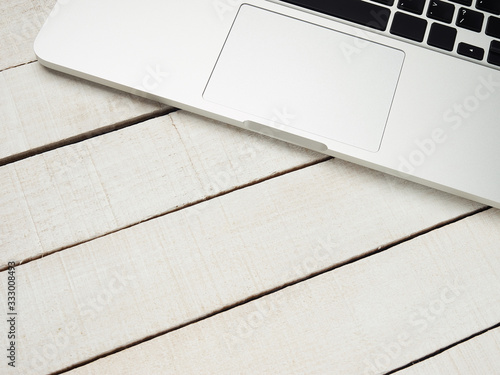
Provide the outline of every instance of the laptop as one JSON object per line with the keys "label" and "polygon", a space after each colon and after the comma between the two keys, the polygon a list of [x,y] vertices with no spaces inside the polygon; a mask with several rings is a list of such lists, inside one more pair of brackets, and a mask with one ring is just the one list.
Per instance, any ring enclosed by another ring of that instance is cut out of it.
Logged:
{"label": "laptop", "polygon": [[39,61],[45,66],[283,140],[492,206],[500,208],[500,0],[246,0],[59,0],[35,41],[34,48]]}

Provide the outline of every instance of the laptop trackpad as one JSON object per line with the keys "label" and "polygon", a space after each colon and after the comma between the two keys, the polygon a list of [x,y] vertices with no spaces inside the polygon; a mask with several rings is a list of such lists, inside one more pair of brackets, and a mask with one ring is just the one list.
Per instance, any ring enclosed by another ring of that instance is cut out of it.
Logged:
{"label": "laptop trackpad", "polygon": [[242,5],[227,39],[203,96],[207,100],[253,115],[370,151],[378,152],[404,58],[404,53],[399,50],[364,40],[339,32],[249,5]]}

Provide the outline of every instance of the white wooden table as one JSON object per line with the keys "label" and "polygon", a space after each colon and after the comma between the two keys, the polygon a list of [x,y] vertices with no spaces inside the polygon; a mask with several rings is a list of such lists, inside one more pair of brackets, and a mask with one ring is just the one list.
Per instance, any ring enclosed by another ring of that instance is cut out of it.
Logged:
{"label": "white wooden table", "polygon": [[[32,50],[33,39],[56,1],[4,0],[0,7],[0,250],[1,374],[332,374],[500,374],[500,211],[363,168],[45,69],[36,60]],[[9,260],[15,263],[15,315],[8,315]],[[15,363],[9,358],[11,316],[15,316]]]}

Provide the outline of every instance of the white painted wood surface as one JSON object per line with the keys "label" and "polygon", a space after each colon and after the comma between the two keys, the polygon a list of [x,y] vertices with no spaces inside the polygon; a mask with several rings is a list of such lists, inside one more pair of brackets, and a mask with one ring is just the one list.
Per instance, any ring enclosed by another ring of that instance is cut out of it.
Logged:
{"label": "white painted wood surface", "polygon": [[[140,124],[41,154],[0,168],[0,185],[3,193],[0,197],[0,204],[3,214],[3,234],[0,243],[0,265],[4,267],[9,260],[22,261],[85,241],[224,192],[326,158],[321,155],[293,146],[185,113],[179,112],[144,122]],[[465,204],[460,213],[478,205]]]}
{"label": "white painted wood surface", "polygon": [[[122,126],[124,122],[133,122],[160,114],[168,110],[167,106],[63,74],[46,69],[37,63],[33,50],[33,43],[39,30],[49,15],[56,2],[55,0],[42,0],[34,2],[29,0],[7,0],[0,4],[0,108],[0,165],[22,155],[44,150],[49,147],[71,141],[75,139],[89,138],[101,132]],[[63,1],[58,7],[65,6]]]}
{"label": "white painted wood surface", "polygon": [[33,51],[33,42],[37,33],[49,15],[57,0],[39,0],[35,1],[25,0],[7,0],[0,2],[0,45],[1,49],[0,60],[0,71],[9,68],[27,63],[35,60],[36,57]]}
{"label": "white painted wood surface", "polygon": [[[43,295],[38,303],[23,307],[26,315],[40,314],[48,318],[42,322],[27,321],[20,324],[25,337],[19,348],[31,360],[22,367],[25,374],[36,373],[39,364],[43,372],[54,371],[114,349],[196,319],[263,292],[304,277],[406,237],[416,232],[472,210],[478,206],[467,201],[340,161],[335,160],[284,175],[121,231],[29,263],[19,268],[19,285],[27,285],[23,293],[29,301]],[[69,340],[53,358],[51,350],[68,323],[75,324],[80,336],[63,335],[62,340]],[[395,202],[404,203],[405,211],[391,210]],[[144,203],[128,202],[133,207]]]}
{"label": "white painted wood surface", "polygon": [[481,374],[500,374],[500,328],[496,328],[481,335],[473,338],[420,363],[395,373],[398,375],[458,375]]}
{"label": "white painted wood surface", "polygon": [[498,322],[500,311],[500,254],[497,249],[500,238],[500,212],[491,210],[429,233],[383,252],[324,274],[154,339],[69,372],[73,375],[94,374],[227,374],[240,373],[263,374],[368,374],[381,373],[402,366]]}
{"label": "white painted wood surface", "polygon": [[[168,111],[167,107],[44,69],[33,61],[32,40],[55,1],[7,0],[0,7],[0,268],[10,260],[25,262],[17,267],[19,316],[17,369],[6,368],[6,360],[0,360],[0,373],[27,374],[57,373],[84,364],[68,373],[82,374],[249,373],[371,374],[394,370],[499,323],[500,319],[500,285],[499,276],[500,210],[475,213],[481,205],[337,160],[295,147],[180,111],[145,121]],[[452,373],[482,374],[498,370],[498,329],[478,336],[399,372]],[[0,272],[0,313],[6,316],[6,271]],[[100,134],[124,125],[121,130]]]}
{"label": "white painted wood surface", "polygon": [[132,122],[166,112],[167,106],[91,83],[46,69],[37,62],[0,72],[0,162],[4,160],[29,151],[66,142],[79,136],[87,139],[104,130],[113,128],[126,121]]}

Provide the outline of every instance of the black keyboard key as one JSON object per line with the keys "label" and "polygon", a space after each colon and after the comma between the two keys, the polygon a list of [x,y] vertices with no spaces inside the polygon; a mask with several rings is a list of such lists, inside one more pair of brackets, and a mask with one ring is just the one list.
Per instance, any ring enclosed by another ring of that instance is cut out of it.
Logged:
{"label": "black keyboard key", "polygon": [[428,7],[427,16],[436,20],[448,23],[451,23],[454,14],[455,6],[452,4],[443,1],[435,0],[431,0]]}
{"label": "black keyboard key", "polygon": [[425,0],[399,0],[398,3],[398,8],[403,10],[417,14],[422,14],[425,4]]}
{"label": "black keyboard key", "polygon": [[433,23],[431,26],[427,42],[429,45],[443,49],[449,51],[453,50],[457,32],[455,28],[450,27],[437,23]]}
{"label": "black keyboard key", "polygon": [[476,8],[480,10],[486,11],[497,15],[500,15],[500,1],[498,0],[477,0],[476,4]]}
{"label": "black keyboard key", "polygon": [[479,32],[481,31],[484,18],[483,14],[475,11],[464,8],[460,8],[458,14],[456,25],[458,26],[472,31]]}
{"label": "black keyboard key", "polygon": [[471,6],[472,4],[472,0],[449,0],[451,1],[462,5]]}
{"label": "black keyboard key", "polygon": [[500,39],[500,18],[499,18],[491,16],[488,19],[487,25],[486,27],[486,31],[485,31],[488,36],[491,36]]}
{"label": "black keyboard key", "polygon": [[398,12],[395,15],[391,26],[390,33],[399,36],[410,39],[415,41],[422,42],[423,40],[427,24],[426,20],[409,15],[404,13]]}
{"label": "black keyboard key", "polygon": [[490,63],[494,65],[500,66],[500,42],[498,41],[492,41],[490,45],[490,48],[487,60]]}
{"label": "black keyboard key", "polygon": [[337,0],[333,1],[325,0],[283,0],[284,2],[299,6],[328,15],[369,27],[383,31],[386,29],[390,13],[389,9],[378,5],[358,0]]}
{"label": "black keyboard key", "polygon": [[377,2],[381,4],[387,5],[388,6],[392,6],[394,4],[394,0],[371,0]]}
{"label": "black keyboard key", "polygon": [[478,60],[482,60],[484,56],[484,49],[479,47],[475,46],[465,43],[459,43],[457,50],[458,54]]}

